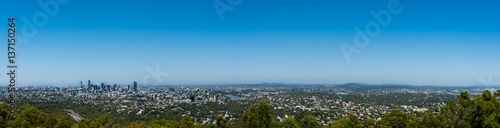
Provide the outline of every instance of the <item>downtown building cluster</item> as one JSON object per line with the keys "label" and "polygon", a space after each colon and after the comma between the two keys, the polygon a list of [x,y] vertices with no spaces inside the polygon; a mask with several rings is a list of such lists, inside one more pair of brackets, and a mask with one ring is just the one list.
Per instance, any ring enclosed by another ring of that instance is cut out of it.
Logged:
{"label": "downtown building cluster", "polygon": [[89,79],[86,87],[83,83],[83,81],[80,81],[80,86],[81,90],[86,92],[103,93],[107,93],[120,91],[119,92],[133,93],[137,93],[138,91],[138,86],[136,81],[134,81],[132,89],[130,85],[124,86],[115,84],[111,86],[110,84],[105,83],[101,83],[93,84]]}

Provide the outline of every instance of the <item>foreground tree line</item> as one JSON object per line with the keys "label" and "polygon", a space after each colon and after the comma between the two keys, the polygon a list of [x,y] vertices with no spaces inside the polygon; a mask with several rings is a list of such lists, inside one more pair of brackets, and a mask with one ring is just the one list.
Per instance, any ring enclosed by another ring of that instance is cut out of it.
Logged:
{"label": "foreground tree line", "polygon": [[340,119],[336,121],[323,126],[321,126],[313,116],[309,116],[305,117],[298,122],[292,117],[288,117],[281,122],[275,121],[269,113],[269,107],[264,101],[260,101],[256,109],[254,105],[250,106],[248,111],[245,111],[243,117],[244,127],[249,128],[267,128],[271,127],[286,128],[317,128],[321,127],[332,128],[356,128],[363,127],[396,128],[405,128],[409,127],[416,128],[494,128],[500,128],[500,103],[498,99],[500,96],[500,90],[498,90],[492,94],[489,90],[485,90],[482,94],[479,94],[471,98],[467,91],[463,92],[457,97],[455,101],[448,101],[446,105],[440,109],[429,110],[424,112],[420,112],[416,111],[408,113],[404,113],[398,110],[394,110],[382,116],[380,120],[376,121],[374,119],[370,118],[360,121],[356,115],[351,113],[348,117]]}
{"label": "foreground tree line", "polygon": [[15,119],[7,118],[10,114],[10,107],[6,104],[0,104],[0,128],[12,127],[13,128],[28,128],[32,127],[51,128],[89,128],[110,127],[147,128],[229,128],[234,127],[257,128],[355,128],[359,127],[402,128],[410,127],[417,128],[477,128],[481,127],[488,128],[500,128],[500,103],[498,99],[500,96],[500,89],[492,94],[490,91],[486,90],[482,94],[478,94],[472,98],[467,92],[463,92],[457,97],[455,101],[448,101],[446,105],[440,109],[430,110],[423,112],[415,112],[405,113],[398,110],[394,110],[382,116],[380,120],[376,121],[372,118],[361,120],[354,114],[351,114],[347,117],[325,125],[320,124],[314,116],[307,116],[297,121],[294,117],[289,116],[279,123],[270,112],[270,106],[263,100],[259,101],[256,107],[253,103],[244,113],[241,120],[234,122],[229,122],[221,115],[217,116],[214,123],[210,123],[206,125],[195,124],[188,115],[184,115],[179,121],[161,119],[152,121],[149,124],[133,122],[129,124],[115,124],[112,127],[108,115],[102,115],[96,119],[83,119],[77,122],[65,113],[59,113],[47,114],[36,108],[29,105],[24,105],[18,108]]}

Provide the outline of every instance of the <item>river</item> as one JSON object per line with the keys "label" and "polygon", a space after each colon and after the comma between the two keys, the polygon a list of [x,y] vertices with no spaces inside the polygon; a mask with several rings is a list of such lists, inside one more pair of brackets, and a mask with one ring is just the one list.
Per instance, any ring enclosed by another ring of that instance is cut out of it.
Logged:
{"label": "river", "polygon": [[236,96],[229,94],[224,95],[228,97],[232,100],[239,100],[243,98],[243,97]]}

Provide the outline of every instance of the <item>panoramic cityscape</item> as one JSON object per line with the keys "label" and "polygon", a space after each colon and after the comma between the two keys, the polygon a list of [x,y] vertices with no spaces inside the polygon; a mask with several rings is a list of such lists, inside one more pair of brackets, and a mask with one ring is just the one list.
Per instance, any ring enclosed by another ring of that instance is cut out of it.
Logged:
{"label": "panoramic cityscape", "polygon": [[406,0],[351,0],[347,1],[325,0],[308,1],[304,0],[284,1],[246,0],[130,0],[126,1],[102,0],[6,0],[1,3],[0,19],[4,18],[0,33],[4,46],[4,75],[0,75],[0,128],[500,128],[500,14],[499,1],[444,0],[440,1]]}
{"label": "panoramic cityscape", "polygon": [[[131,85],[111,85],[104,83],[93,84],[89,79],[88,84],[77,86],[68,87],[46,86],[35,86],[19,87],[16,92],[18,104],[28,104],[45,112],[66,114],[70,116],[72,121],[81,122],[82,119],[101,119],[105,114],[109,124],[99,127],[123,127],[135,122],[145,124],[161,119],[172,120],[179,120],[187,114],[193,122],[193,127],[211,127],[219,125],[217,116],[221,116],[228,122],[227,127],[237,127],[246,126],[242,119],[248,106],[264,99],[269,106],[275,122],[286,122],[287,118],[292,117],[298,120],[310,116],[314,116],[318,126],[329,127],[351,127],[349,126],[339,126],[335,122],[343,118],[347,118],[351,115],[356,116],[359,121],[371,121],[359,126],[374,127],[376,122],[382,120],[384,115],[396,110],[409,114],[422,113],[431,111],[433,115],[440,115],[439,110],[445,109],[447,102],[452,101],[458,96],[467,91],[472,97],[483,94],[484,89],[494,92],[500,87],[488,86],[475,87],[471,86],[458,87],[434,86],[390,85],[372,85],[352,83],[335,85],[306,85],[273,83],[251,84],[219,85],[162,86],[139,86],[136,81]],[[2,96],[4,101],[8,96],[7,90],[2,90]]]}

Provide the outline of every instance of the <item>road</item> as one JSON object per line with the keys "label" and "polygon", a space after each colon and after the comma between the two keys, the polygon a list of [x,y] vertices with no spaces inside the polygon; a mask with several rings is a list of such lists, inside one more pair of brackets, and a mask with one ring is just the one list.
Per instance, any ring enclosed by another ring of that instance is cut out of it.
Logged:
{"label": "road", "polygon": [[74,120],[78,121],[82,119],[83,119],[83,117],[76,113],[72,110],[68,109],[65,109],[63,110],[69,112],[67,114],[73,118]]}

